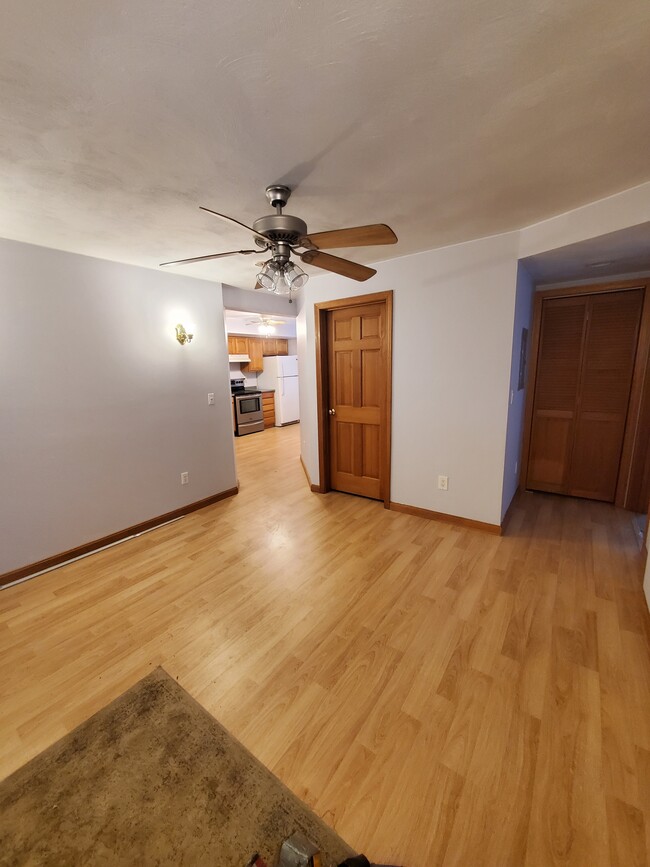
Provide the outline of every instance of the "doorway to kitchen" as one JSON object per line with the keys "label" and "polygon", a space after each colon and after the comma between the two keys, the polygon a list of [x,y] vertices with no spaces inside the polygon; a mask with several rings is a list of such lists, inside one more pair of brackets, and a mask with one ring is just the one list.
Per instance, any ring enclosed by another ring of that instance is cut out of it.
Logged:
{"label": "doorway to kitchen", "polygon": [[324,302],[315,306],[320,491],[335,490],[381,500],[388,509],[390,501],[392,325],[392,291]]}
{"label": "doorway to kitchen", "polygon": [[298,424],[300,417],[296,333],[296,317],[273,313],[265,314],[225,308],[224,317],[227,335],[229,371],[232,405],[232,425],[239,471],[255,450],[268,447],[272,437],[283,437],[287,428]]}

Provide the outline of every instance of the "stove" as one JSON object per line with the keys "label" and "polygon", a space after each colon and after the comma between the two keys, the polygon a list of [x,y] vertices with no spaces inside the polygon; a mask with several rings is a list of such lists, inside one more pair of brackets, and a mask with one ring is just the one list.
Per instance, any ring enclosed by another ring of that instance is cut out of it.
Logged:
{"label": "stove", "polygon": [[231,383],[231,393],[234,399],[235,421],[236,428],[235,432],[237,436],[241,436],[264,430],[264,423],[262,405],[262,393],[258,388],[250,387],[245,387],[243,378],[232,378]]}
{"label": "stove", "polygon": [[261,394],[261,391],[255,387],[245,387],[245,378],[233,378],[230,380],[231,386],[231,395],[242,394]]}

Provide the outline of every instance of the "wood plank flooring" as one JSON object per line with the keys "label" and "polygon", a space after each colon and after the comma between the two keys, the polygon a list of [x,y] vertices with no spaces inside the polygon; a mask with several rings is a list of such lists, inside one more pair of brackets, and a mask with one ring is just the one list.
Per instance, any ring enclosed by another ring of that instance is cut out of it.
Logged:
{"label": "wood plank flooring", "polygon": [[648,865],[650,841],[650,622],[641,589],[641,559],[630,515],[606,505],[546,495],[523,495],[503,538],[384,510],[379,503],[340,494],[311,494],[299,463],[299,427],[271,430],[236,441],[242,493],[163,528],[0,593],[0,775],[5,776],[111,700],[156,665],[162,665],[259,758],[355,846],[375,860],[410,865]]}

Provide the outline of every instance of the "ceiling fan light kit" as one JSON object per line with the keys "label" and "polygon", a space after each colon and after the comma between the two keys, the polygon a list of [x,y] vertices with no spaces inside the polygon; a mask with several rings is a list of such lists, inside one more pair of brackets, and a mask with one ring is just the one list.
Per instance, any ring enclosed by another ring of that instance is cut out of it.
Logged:
{"label": "ceiling fan light kit", "polygon": [[202,210],[239,225],[251,233],[258,250],[238,250],[161,263],[166,266],[210,260],[232,255],[248,255],[259,251],[270,252],[271,258],[262,264],[261,270],[257,275],[256,289],[263,288],[276,294],[288,295],[291,304],[293,293],[305,286],[309,276],[291,260],[292,254],[307,264],[359,281],[365,281],[376,273],[375,269],[320,251],[324,249],[391,244],[398,242],[395,233],[384,223],[323,232],[309,235],[307,225],[302,219],[282,212],[291,194],[290,188],[283,185],[272,185],[266,188],[267,199],[277,213],[256,219],[252,227],[226,215],[201,206]]}
{"label": "ceiling fan light kit", "polygon": [[257,281],[261,286],[269,291],[274,292],[280,275],[279,267],[272,261],[263,264],[262,269],[257,276]]}
{"label": "ceiling fan light kit", "polygon": [[299,267],[290,261],[285,267],[283,276],[287,284],[292,291],[296,291],[304,287],[309,279],[308,275]]}

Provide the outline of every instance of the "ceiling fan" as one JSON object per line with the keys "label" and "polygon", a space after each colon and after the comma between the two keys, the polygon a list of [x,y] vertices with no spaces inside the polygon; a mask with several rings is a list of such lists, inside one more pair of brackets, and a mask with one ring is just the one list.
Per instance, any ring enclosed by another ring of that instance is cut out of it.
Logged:
{"label": "ceiling fan", "polygon": [[260,315],[246,321],[246,325],[257,326],[259,333],[260,333],[267,337],[274,333],[276,326],[285,324],[283,320],[274,319],[264,315]]}
{"label": "ceiling fan", "polygon": [[397,242],[397,237],[391,228],[383,223],[309,234],[306,223],[300,218],[282,213],[292,192],[289,187],[282,185],[272,185],[266,188],[266,197],[276,213],[256,219],[251,227],[233,218],[202,206],[201,209],[220,218],[236,224],[252,233],[257,249],[244,249],[161,263],[162,267],[210,260],[233,255],[248,255],[261,252],[270,252],[270,258],[261,264],[261,269],[257,276],[256,289],[266,289],[277,294],[288,295],[291,304],[292,293],[303,287],[309,276],[291,260],[292,254],[303,262],[358,281],[367,280],[376,273],[375,269],[323,252],[322,249],[326,249],[393,244]]}

